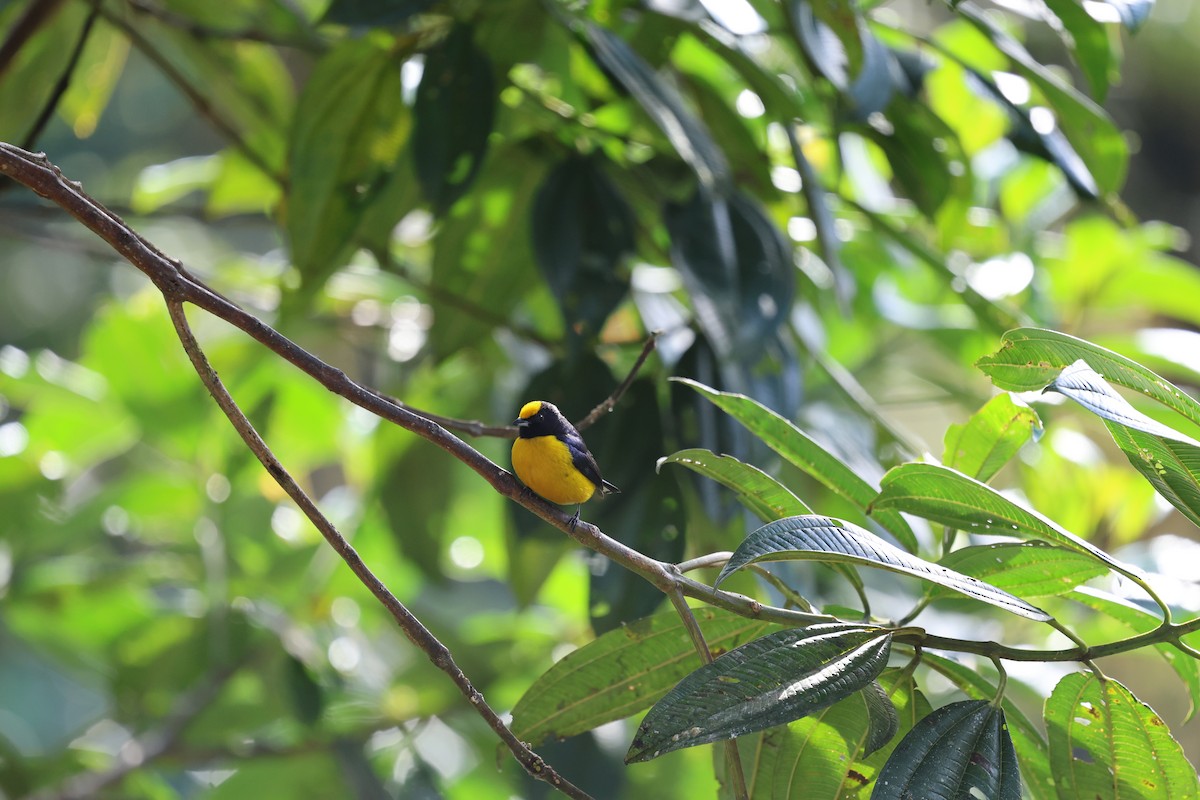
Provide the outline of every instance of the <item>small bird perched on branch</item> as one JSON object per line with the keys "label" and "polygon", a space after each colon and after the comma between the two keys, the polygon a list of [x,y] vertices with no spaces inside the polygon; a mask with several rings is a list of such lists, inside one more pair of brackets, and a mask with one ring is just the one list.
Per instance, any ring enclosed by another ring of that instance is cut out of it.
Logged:
{"label": "small bird perched on branch", "polygon": [[603,479],[596,461],[576,428],[564,417],[556,406],[546,401],[535,400],[525,404],[514,422],[518,429],[518,436],[512,447],[512,464],[518,478],[532,491],[548,501],[562,505],[577,504],[577,510],[570,523],[572,531],[579,520],[581,504],[589,500],[599,491],[601,496],[621,492],[615,485]]}

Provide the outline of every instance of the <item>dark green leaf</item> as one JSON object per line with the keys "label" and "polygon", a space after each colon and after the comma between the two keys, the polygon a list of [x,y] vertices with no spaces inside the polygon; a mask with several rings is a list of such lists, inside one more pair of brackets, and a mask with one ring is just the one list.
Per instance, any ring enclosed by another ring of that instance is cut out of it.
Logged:
{"label": "dark green leaf", "polygon": [[592,53],[600,65],[618,80],[662,131],[681,158],[693,168],[702,186],[718,194],[724,194],[730,185],[730,171],[724,155],[702,122],[688,110],[675,90],[658,77],[648,64],[620,36],[588,21],[582,29]]}
{"label": "dark green leaf", "polygon": [[948,427],[945,437],[945,449],[942,459],[946,465],[985,483],[1015,455],[1025,443],[1041,434],[1042,426],[1037,413],[1027,406],[1014,400],[1011,395],[1004,393],[992,398],[964,424],[953,424]]}
{"label": "dark green leaf", "polygon": [[306,665],[294,656],[288,655],[284,661],[285,672],[284,680],[290,699],[293,713],[302,724],[312,726],[320,719],[324,704],[322,688],[311,675]]}
{"label": "dark green leaf", "polygon": [[970,183],[964,176],[969,167],[969,160],[964,153],[954,131],[925,105],[919,102],[905,102],[887,117],[891,128],[864,127],[864,133],[882,149],[887,156],[896,179],[907,195],[927,217],[933,218],[946,200],[953,194],[969,192]]}
{"label": "dark green leaf", "polygon": [[532,211],[532,230],[534,253],[539,267],[558,302],[568,329],[579,335],[591,337],[596,335],[609,315],[627,294],[626,282],[617,274],[623,259],[634,250],[634,224],[631,209],[605,174],[601,158],[572,157],[563,161],[548,174],[535,199]]}
{"label": "dark green leaf", "polygon": [[664,464],[680,464],[733,490],[742,504],[763,521],[767,522],[785,517],[812,513],[813,512],[786,487],[762,471],[731,456],[719,455],[703,449],[687,449],[658,460],[659,469]]}
{"label": "dark green leaf", "polygon": [[[1012,739],[1025,777],[1024,788],[1033,800],[1059,800],[1053,789],[1054,784],[1049,761],[1048,749],[1043,733],[1024,713],[1016,703],[1006,697],[1002,702],[1005,713],[1007,727]],[[980,700],[991,700],[999,693],[996,684],[985,676],[980,668],[973,668],[964,664],[926,651],[922,656],[922,663],[939,673],[968,696]]]}
{"label": "dark green leaf", "polygon": [[1200,403],[1171,383],[1140,364],[1107,349],[1064,333],[1036,328],[1020,328],[1003,334],[1001,347],[993,354],[980,358],[975,364],[1000,388],[1019,392],[1040,390],[1055,379],[1064,368],[1082,358],[1109,381],[1137,391],[1160,402],[1200,425]]}
{"label": "dark green leaf", "polygon": [[1051,618],[1039,609],[991,585],[913,556],[903,551],[871,533],[849,523],[820,516],[790,517],[769,523],[748,535],[731,557],[714,582],[716,587],[731,573],[749,564],[765,561],[814,560],[851,563],[879,568],[920,578],[1030,619],[1045,621]]}
{"label": "dark green leaf", "polygon": [[[652,705],[674,685],[702,663],[676,611],[663,612],[609,632],[564,657],[534,682],[514,707],[512,729],[518,737],[535,745],[548,738],[566,738],[636,713]],[[726,652],[767,632],[770,624],[746,619],[720,609],[706,608],[693,611],[714,655]]]}
{"label": "dark green leaf", "polygon": [[771,634],[729,652],[687,676],[647,713],[626,756],[627,763],[649,760],[677,749],[727,739],[789,722],[826,707],[868,685],[886,667],[892,636],[881,630],[842,624],[821,624],[802,629],[794,629]]}
{"label": "dark green leaf", "polygon": [[895,736],[899,728],[899,719],[896,707],[892,702],[888,693],[879,682],[873,681],[861,691],[861,695],[865,703],[868,721],[868,733],[859,756],[865,758],[881,749]]}
{"label": "dark green leaf", "polygon": [[907,800],[918,797],[930,797],[936,792],[947,798],[982,797],[991,800],[1021,800],[1021,781],[1013,744],[1006,727],[1003,711],[982,700],[968,700],[950,704],[937,709],[920,722],[897,747],[878,777],[872,800]]}
{"label": "dark green leaf", "polygon": [[[1088,580],[1106,574],[1107,568],[1092,557],[1073,550],[1035,541],[1018,543],[1000,543],[965,547],[949,554],[939,562],[943,566],[976,578],[1023,598],[1032,598],[1064,595]],[[931,597],[947,596],[946,589],[935,586],[928,591]]]}
{"label": "dark green leaf", "polygon": [[[740,394],[719,392],[695,381],[677,378],[677,382],[691,387],[741,423],[769,447],[790,462],[811,475],[834,492],[864,509],[871,504],[876,494],[875,488],[792,423],[755,401]],[[884,509],[874,516],[910,553],[917,550],[916,536],[898,513]]]}
{"label": "dark green leaf", "polygon": [[490,60],[474,45],[472,28],[467,25],[456,25],[445,40],[428,53],[413,109],[415,118],[412,153],[416,172],[423,191],[437,214],[442,215],[463,195],[478,173],[484,158],[495,115],[496,91]]}
{"label": "dark green leaf", "polygon": [[719,351],[747,355],[754,353],[761,354],[763,343],[788,318],[794,293],[794,268],[789,247],[778,229],[755,200],[739,192],[727,198],[713,198],[698,190],[687,204],[667,207],[666,223],[672,239],[671,260],[685,278],[701,325]]}
{"label": "dark green leaf", "polygon": [[1060,798],[1064,800],[1090,800],[1096,797],[1128,797],[1143,800],[1167,800],[1200,796],[1197,774],[1161,718],[1117,681],[1077,672],[1064,676],[1046,702],[1044,714],[1048,733],[1051,761]]}
{"label": "dark green leaf", "polygon": [[308,289],[316,289],[347,260],[351,243],[364,211],[371,206],[391,173],[408,132],[409,119],[401,101],[400,67],[394,55],[371,39],[346,41],[320,59],[300,98],[291,136],[287,223],[292,258]]}
{"label": "dark green leaf", "polygon": [[432,7],[438,0],[333,0],[321,19],[322,22],[335,24],[378,27],[396,25]]}
{"label": "dark green leaf", "polygon": [[1124,572],[1129,569],[1107,553],[1064,529],[1036,512],[1019,506],[992,488],[952,469],[936,464],[910,463],[893,468],[881,480],[882,491],[871,507],[902,510],[969,533],[1040,538],[1065,546],[1090,556],[1116,570]]}

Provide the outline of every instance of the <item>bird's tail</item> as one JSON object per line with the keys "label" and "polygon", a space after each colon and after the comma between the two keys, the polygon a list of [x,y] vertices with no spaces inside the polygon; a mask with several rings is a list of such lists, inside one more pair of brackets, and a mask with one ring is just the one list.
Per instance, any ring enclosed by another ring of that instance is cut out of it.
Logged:
{"label": "bird's tail", "polygon": [[617,486],[606,480],[602,480],[601,493],[605,495],[612,494],[621,493],[621,490]]}

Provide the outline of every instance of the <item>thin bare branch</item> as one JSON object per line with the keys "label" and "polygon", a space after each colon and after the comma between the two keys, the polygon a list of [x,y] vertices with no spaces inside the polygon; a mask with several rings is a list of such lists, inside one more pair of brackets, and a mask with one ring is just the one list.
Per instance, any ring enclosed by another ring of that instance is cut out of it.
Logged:
{"label": "thin bare branch", "polygon": [[391,614],[407,638],[424,652],[433,664],[449,676],[461,692],[532,777],[545,781],[569,797],[588,798],[588,794],[563,778],[537,754],[515,737],[458,666],[449,650],[387,588],[369,568],[353,547],[321,511],[278,460],[223,385],[191,331],[181,301],[167,298],[168,311],[177,334],[199,377],[245,443],[280,487],[284,490],[356,576]]}
{"label": "thin bare branch", "polygon": [[574,426],[579,430],[583,430],[595,423],[599,418],[612,411],[623,395],[631,385],[650,354],[655,350],[660,331],[652,331],[648,336],[638,357],[626,377],[610,396],[598,405]]}

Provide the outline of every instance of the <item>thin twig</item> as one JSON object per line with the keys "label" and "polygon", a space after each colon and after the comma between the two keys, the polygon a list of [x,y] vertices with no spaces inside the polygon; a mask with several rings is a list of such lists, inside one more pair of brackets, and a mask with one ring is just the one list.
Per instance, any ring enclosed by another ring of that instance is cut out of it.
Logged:
{"label": "thin twig", "polygon": [[409,640],[423,651],[434,665],[445,672],[531,776],[544,781],[570,797],[589,798],[588,794],[564,779],[537,754],[515,737],[458,666],[451,653],[387,588],[370,569],[352,546],[320,510],[278,460],[223,385],[191,331],[181,301],[167,298],[167,307],[177,334],[199,377],[245,443],[280,487],[284,490],[359,579],[391,614]]}
{"label": "thin twig", "polygon": [[[684,595],[678,586],[674,586],[667,593],[669,598],[691,639],[696,650],[700,656],[703,664],[711,664],[714,659],[701,629]],[[726,739],[722,743],[729,772],[728,776],[736,800],[750,800],[736,739]]]}
{"label": "thin twig", "polygon": [[625,392],[629,389],[644,363],[656,346],[656,342],[660,332],[652,331],[648,336],[638,357],[626,377],[610,396],[598,405],[586,416],[574,425],[579,430],[583,430],[589,427],[604,415],[611,412]]}

